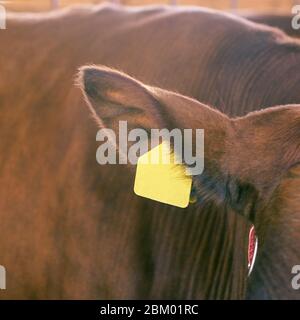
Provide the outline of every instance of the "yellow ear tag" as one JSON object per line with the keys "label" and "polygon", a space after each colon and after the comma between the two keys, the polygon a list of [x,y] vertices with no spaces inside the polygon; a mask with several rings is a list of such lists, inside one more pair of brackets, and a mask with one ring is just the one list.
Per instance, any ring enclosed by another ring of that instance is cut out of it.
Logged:
{"label": "yellow ear tag", "polygon": [[176,164],[174,160],[175,156],[171,153],[168,145],[164,142],[143,155],[138,160],[136,174],[135,178],[134,191],[137,195],[167,204],[183,208],[188,206],[190,197],[192,181],[191,176],[187,175],[185,171],[185,167],[181,164]]}

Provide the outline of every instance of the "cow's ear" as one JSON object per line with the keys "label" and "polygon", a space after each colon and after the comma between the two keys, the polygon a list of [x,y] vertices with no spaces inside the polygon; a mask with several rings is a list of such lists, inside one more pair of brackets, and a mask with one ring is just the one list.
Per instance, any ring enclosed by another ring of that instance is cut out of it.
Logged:
{"label": "cow's ear", "polygon": [[[234,121],[236,132],[233,146],[230,149],[230,157],[227,161],[226,165],[230,176],[234,177],[246,186],[248,191],[250,185],[258,192],[261,199],[268,199],[272,194],[288,171],[294,166],[300,163],[300,105],[287,105],[285,106],[278,106],[250,113],[244,117],[238,118]],[[236,199],[241,198],[241,186],[236,191]]]}
{"label": "cow's ear", "polygon": [[88,104],[91,110],[100,126],[112,129],[117,130],[119,121],[126,120],[128,124],[128,129],[135,128],[142,128],[147,130],[151,128],[159,128],[162,124],[162,120],[159,111],[160,110],[159,103],[154,94],[154,89],[146,86],[133,78],[118,71],[102,66],[87,66],[81,68],[79,74],[79,83],[82,89]]}

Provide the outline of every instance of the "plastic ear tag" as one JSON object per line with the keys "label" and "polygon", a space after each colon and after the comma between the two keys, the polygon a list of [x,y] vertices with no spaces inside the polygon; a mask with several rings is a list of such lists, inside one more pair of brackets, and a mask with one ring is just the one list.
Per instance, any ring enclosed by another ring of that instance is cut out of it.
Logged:
{"label": "plastic ear tag", "polygon": [[135,178],[134,191],[137,195],[167,204],[183,208],[188,206],[190,197],[192,181],[191,176],[187,175],[185,167],[181,164],[176,164],[174,154],[170,152],[169,146],[164,142],[143,155],[138,160],[136,174]]}

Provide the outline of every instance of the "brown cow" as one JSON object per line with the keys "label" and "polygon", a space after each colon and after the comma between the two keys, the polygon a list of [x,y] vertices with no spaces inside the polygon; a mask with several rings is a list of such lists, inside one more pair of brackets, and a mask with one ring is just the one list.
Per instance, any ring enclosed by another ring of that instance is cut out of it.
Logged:
{"label": "brown cow", "polygon": [[198,203],[214,201],[221,206],[226,206],[253,222],[259,239],[258,262],[250,279],[249,297],[299,298],[299,292],[292,288],[290,274],[293,266],[299,264],[300,258],[299,242],[300,238],[300,202],[298,194],[300,186],[300,105],[291,105],[270,108],[259,112],[254,112],[239,118],[229,118],[213,109],[180,95],[144,85],[125,75],[106,68],[87,67],[82,70],[81,80],[85,94],[95,118],[100,127],[107,126],[117,132],[119,120],[127,120],[130,127],[142,128],[148,131],[152,128],[189,128],[194,129],[201,128],[205,129],[205,168],[203,173],[193,177],[196,198]]}
{"label": "brown cow", "polygon": [[153,7],[146,9],[132,9],[108,6],[78,7],[45,14],[13,14],[7,21],[7,29],[0,32],[1,54],[0,69],[1,131],[0,193],[1,234],[3,239],[0,243],[1,263],[6,267],[9,280],[7,290],[0,293],[3,298],[129,298],[133,297],[158,298],[244,298],[247,273],[247,242],[249,223],[230,206],[220,206],[215,198],[183,210],[135,197],[132,190],[133,174],[123,166],[98,166],[95,160],[96,145],[95,140],[96,126],[92,124],[79,92],[73,85],[74,70],[88,62],[103,64],[124,70],[145,83],[181,93],[217,107],[229,116],[241,116],[251,111],[270,106],[300,102],[299,76],[300,48],[298,43],[271,28],[256,25],[245,20],[211,10],[163,7]]}

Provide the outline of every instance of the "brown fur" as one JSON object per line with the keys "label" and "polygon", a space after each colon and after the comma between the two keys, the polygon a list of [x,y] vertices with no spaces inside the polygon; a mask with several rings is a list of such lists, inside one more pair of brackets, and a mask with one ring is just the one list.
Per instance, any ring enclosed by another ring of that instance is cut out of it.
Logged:
{"label": "brown fur", "polygon": [[[244,117],[230,119],[217,111],[188,98],[156,88],[149,88],[121,73],[105,68],[87,67],[82,69],[80,79],[88,102],[103,126],[117,130],[119,120],[127,120],[130,127],[155,128],[183,129],[187,127],[192,129],[201,128],[205,129],[205,169],[201,175],[193,177],[194,193],[198,203],[213,202],[226,207],[248,218],[255,226],[259,241],[259,254],[258,261],[250,281],[249,298],[259,297],[284,298],[299,298],[299,293],[291,287],[290,271],[300,258],[300,252],[297,248],[297,243],[300,239],[300,221],[298,192],[299,186],[298,174],[294,167],[300,163],[300,105],[274,107],[263,111],[251,113]],[[132,108],[139,111],[139,118],[147,115],[146,119],[156,119],[149,124],[145,121],[139,122]],[[116,107],[123,110],[122,118],[110,112]]]}
{"label": "brown fur", "polygon": [[[239,207],[221,206],[222,194],[215,195],[216,184],[211,185],[212,199],[182,210],[138,198],[132,193],[133,173],[124,166],[98,166],[95,160],[97,124],[93,124],[78,90],[73,85],[74,73],[79,66],[89,63],[102,64],[122,70],[150,85],[174,91],[215,106],[229,116],[241,116],[263,107],[300,102],[299,75],[300,48],[298,43],[271,28],[255,25],[242,19],[208,10],[159,7],[137,10],[107,6],[67,9],[56,13],[29,15],[12,15],[7,24],[8,29],[0,33],[1,52],[0,103],[1,160],[0,165],[1,263],[8,269],[8,289],[0,294],[4,298],[244,298],[247,269],[247,240],[249,224],[243,217],[235,214]],[[159,121],[148,117],[136,121]],[[189,119],[193,119],[193,111],[189,110]]]}

